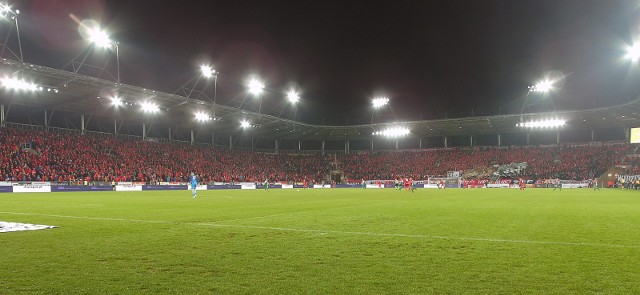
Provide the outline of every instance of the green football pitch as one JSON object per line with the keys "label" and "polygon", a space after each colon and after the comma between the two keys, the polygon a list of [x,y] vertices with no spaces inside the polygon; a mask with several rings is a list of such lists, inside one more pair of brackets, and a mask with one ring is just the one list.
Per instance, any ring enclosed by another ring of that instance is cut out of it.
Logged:
{"label": "green football pitch", "polygon": [[414,193],[372,189],[200,191],[194,200],[189,191],[16,194],[0,194],[0,221],[56,225],[54,230],[0,233],[0,294],[515,294],[640,294],[640,191],[569,189],[554,191],[550,189],[475,189],[419,190]]}

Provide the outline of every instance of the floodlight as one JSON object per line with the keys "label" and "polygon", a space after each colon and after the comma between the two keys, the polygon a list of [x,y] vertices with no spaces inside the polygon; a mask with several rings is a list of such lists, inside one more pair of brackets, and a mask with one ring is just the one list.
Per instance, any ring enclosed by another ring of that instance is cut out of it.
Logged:
{"label": "floodlight", "polygon": [[380,97],[378,98],[374,98],[372,101],[374,109],[375,108],[379,108],[384,106],[388,104],[389,102],[389,98],[385,97]]}
{"label": "floodlight", "polygon": [[627,53],[625,56],[625,57],[633,62],[640,60],[640,42],[639,42],[627,48]]}
{"label": "floodlight", "polygon": [[255,79],[251,79],[248,84],[249,92],[254,95],[257,96],[262,93],[263,90],[265,86],[262,82],[254,78]]}
{"label": "floodlight", "polygon": [[199,121],[208,121],[213,119],[206,113],[203,112],[199,112],[195,114],[195,119]]}
{"label": "floodlight", "polygon": [[26,91],[31,91],[33,92],[42,90],[43,88],[34,83],[28,82],[22,79],[12,78],[4,78],[0,80],[1,85],[2,83],[2,87],[6,88],[7,90]]}
{"label": "floodlight", "polygon": [[533,86],[530,87],[530,91],[543,92],[547,92],[553,88],[553,85],[554,81],[546,80],[542,80],[544,81],[540,81]]}
{"label": "floodlight", "polygon": [[105,48],[110,47],[113,43],[109,36],[105,31],[101,30],[98,28],[94,28],[89,31],[89,40],[95,44],[96,45]]}
{"label": "floodlight", "polygon": [[296,103],[299,101],[300,97],[298,93],[293,89],[292,89],[287,93],[287,97],[290,102],[295,104]]}
{"label": "floodlight", "polygon": [[390,128],[374,132],[373,135],[379,135],[387,137],[401,137],[410,134],[410,130],[406,128],[402,127],[393,127],[391,128]]}
{"label": "floodlight", "polygon": [[143,112],[154,113],[159,111],[159,107],[155,104],[150,102],[144,102],[142,103],[141,104],[141,109]]}
{"label": "floodlight", "polygon": [[112,97],[111,100],[112,104],[117,107],[123,105],[123,100],[116,96],[114,97]]}
{"label": "floodlight", "polygon": [[217,72],[209,65],[201,65],[200,69],[201,69],[202,76],[206,78],[211,78]]}
{"label": "floodlight", "polygon": [[555,128],[564,126],[566,122],[566,120],[560,119],[546,119],[548,120],[544,120],[525,122],[516,124],[517,127],[530,128]]}
{"label": "floodlight", "polygon": [[0,15],[3,15],[1,16],[6,17],[11,11],[11,6],[7,4],[0,4]]}
{"label": "floodlight", "polygon": [[249,122],[245,120],[244,120],[240,122],[240,126],[245,129],[250,127],[251,126],[250,122]]}

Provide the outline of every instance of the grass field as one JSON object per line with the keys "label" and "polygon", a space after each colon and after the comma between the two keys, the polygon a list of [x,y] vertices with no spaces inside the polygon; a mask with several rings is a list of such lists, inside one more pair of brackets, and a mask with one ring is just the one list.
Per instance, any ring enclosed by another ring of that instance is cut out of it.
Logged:
{"label": "grass field", "polygon": [[509,189],[475,189],[419,190],[414,194],[389,190],[335,189],[331,190],[201,191],[194,201],[188,191],[24,194],[0,194],[0,221],[34,223],[60,226],[55,229],[0,234],[0,294],[515,294],[640,294],[640,191],[568,189],[554,192],[550,189],[529,189],[523,192]]}

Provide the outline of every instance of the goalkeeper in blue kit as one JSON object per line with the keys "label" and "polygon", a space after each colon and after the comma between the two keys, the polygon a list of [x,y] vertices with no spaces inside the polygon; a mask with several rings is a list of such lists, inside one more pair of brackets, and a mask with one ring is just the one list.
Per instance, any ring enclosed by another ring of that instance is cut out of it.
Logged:
{"label": "goalkeeper in blue kit", "polygon": [[198,179],[196,175],[192,172],[189,180],[190,182],[193,198],[196,198],[197,196],[197,190],[196,190],[198,183]]}

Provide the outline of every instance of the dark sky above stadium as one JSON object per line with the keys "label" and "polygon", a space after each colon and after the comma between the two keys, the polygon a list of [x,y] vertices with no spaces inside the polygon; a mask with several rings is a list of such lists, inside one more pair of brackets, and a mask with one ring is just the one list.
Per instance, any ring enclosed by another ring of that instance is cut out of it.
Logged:
{"label": "dark sky above stadium", "polygon": [[[267,86],[262,108],[277,116],[284,108],[284,92],[292,84],[302,90],[302,100],[298,110],[301,121],[326,124],[367,123],[371,120],[371,97],[382,95],[390,97],[393,109],[400,119],[428,119],[485,115],[520,111],[527,87],[546,75],[562,78],[555,92],[549,94],[559,109],[575,109],[617,104],[640,95],[640,75],[637,68],[622,60],[625,45],[640,37],[640,2],[612,0],[520,0],[362,1],[174,1],[24,0],[12,5],[22,11],[21,26],[25,61],[60,69],[86,47],[70,14],[82,19],[95,19],[104,25],[119,44],[122,83],[171,92],[198,75],[198,64],[210,62],[219,72],[217,95],[220,103],[246,100],[245,109],[257,108],[257,102],[246,95],[244,84],[251,73],[260,76]],[[213,85],[204,89],[213,96]],[[281,115],[292,116],[287,107]]]}

